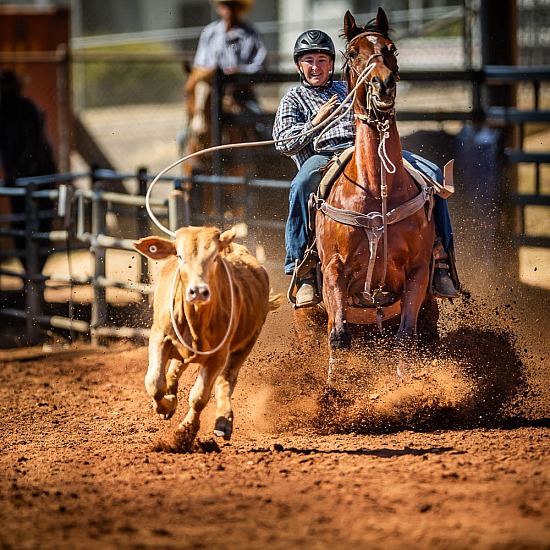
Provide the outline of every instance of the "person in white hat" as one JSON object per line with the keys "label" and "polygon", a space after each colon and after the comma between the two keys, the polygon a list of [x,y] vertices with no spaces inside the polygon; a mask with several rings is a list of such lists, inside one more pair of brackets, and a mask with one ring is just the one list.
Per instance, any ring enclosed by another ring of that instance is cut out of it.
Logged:
{"label": "person in white hat", "polygon": [[[217,69],[228,75],[235,74],[252,74],[260,72],[264,69],[264,64],[267,52],[262,37],[250,23],[244,20],[244,16],[252,9],[255,0],[211,0],[220,18],[209,24],[202,30],[193,62],[193,69],[185,86],[185,94],[191,95],[197,83],[202,80],[210,82]],[[231,83],[225,87],[223,102],[225,111],[262,113],[262,110],[249,83]]]}
{"label": "person in white hat", "polygon": [[220,19],[207,25],[201,33],[194,60],[194,67],[214,70],[218,68],[227,74],[243,73],[248,74],[259,72],[263,69],[266,53],[266,48],[260,35],[252,25],[243,19],[244,15],[253,7],[253,0],[212,0]]}

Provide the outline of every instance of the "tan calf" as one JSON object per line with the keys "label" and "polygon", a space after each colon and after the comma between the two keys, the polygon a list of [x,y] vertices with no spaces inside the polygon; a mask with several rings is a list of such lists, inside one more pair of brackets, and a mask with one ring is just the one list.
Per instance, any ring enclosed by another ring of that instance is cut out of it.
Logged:
{"label": "tan calf", "polygon": [[175,241],[157,237],[145,237],[132,244],[139,252],[153,260],[165,260],[155,286],[154,303],[154,318],[149,341],[149,365],[145,380],[146,390],[153,400],[153,408],[165,419],[172,418],[177,406],[178,379],[190,363],[199,365],[198,376],[189,396],[189,411],[180,426],[194,436],[200,428],[200,414],[207,404],[214,387],[217,408],[214,434],[229,441],[233,427],[233,414],[231,398],[240,368],[256,341],[269,311],[278,308],[280,296],[270,297],[268,273],[243,246],[232,242],[235,235],[234,229],[221,233],[217,228],[203,227],[188,227],[177,230]]}

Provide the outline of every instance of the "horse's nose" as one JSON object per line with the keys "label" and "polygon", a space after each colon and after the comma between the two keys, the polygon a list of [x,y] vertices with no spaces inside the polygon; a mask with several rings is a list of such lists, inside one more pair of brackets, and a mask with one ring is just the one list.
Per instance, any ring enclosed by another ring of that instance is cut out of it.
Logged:
{"label": "horse's nose", "polygon": [[396,87],[396,81],[392,72],[384,79],[380,78],[382,77],[376,76],[374,77],[373,82],[374,85],[380,95],[390,95]]}
{"label": "horse's nose", "polygon": [[205,283],[187,286],[186,295],[186,299],[189,303],[198,302],[207,302],[210,298],[211,293],[209,286]]}

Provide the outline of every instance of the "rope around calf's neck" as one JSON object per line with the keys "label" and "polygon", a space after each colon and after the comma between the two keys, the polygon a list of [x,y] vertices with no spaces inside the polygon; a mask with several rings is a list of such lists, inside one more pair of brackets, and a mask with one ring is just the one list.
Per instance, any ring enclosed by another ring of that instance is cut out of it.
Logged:
{"label": "rope around calf's neck", "polygon": [[209,356],[219,351],[226,342],[233,326],[234,294],[234,287],[232,278],[226,261],[220,257],[221,261],[224,266],[229,281],[230,295],[230,320],[225,334],[221,341],[214,349],[205,351],[200,351],[194,348],[185,342],[176,322],[174,309],[175,297],[175,290],[177,283],[179,272],[179,264],[175,271],[170,293],[170,314],[174,331],[180,343],[189,351],[197,355]]}

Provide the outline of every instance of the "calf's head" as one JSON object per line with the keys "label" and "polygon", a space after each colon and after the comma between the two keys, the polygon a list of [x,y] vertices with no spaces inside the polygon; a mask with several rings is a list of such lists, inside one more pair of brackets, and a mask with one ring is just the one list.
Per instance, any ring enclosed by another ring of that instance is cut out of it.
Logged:
{"label": "calf's head", "polygon": [[[216,228],[208,227],[185,227],[176,231],[174,240],[152,236],[143,238],[133,244],[134,248],[147,257],[158,261],[176,257],[178,261],[179,276],[184,286],[184,297],[187,302],[197,305],[209,303],[212,295],[212,284],[213,276],[221,262],[220,252],[230,245],[236,234],[235,228],[222,232]],[[166,280],[159,283],[166,284]]]}

